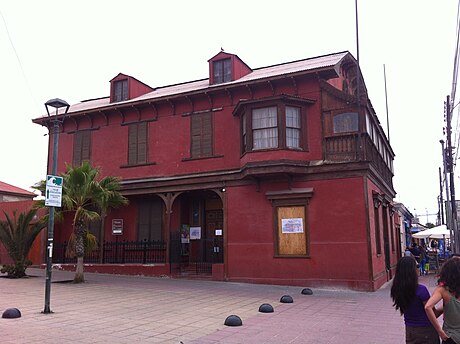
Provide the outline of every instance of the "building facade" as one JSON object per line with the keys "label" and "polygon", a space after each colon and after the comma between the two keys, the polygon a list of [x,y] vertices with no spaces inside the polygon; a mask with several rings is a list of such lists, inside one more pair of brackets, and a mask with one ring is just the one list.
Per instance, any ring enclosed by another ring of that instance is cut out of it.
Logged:
{"label": "building facade", "polygon": [[[129,205],[112,211],[104,221],[89,226],[102,244],[95,262],[86,269],[129,273],[185,275],[197,272],[207,274],[217,280],[307,286],[331,286],[374,291],[389,279],[398,258],[399,234],[395,229],[392,203],[395,193],[392,183],[394,154],[368,97],[363,77],[357,71],[357,62],[348,51],[255,69],[251,68],[236,55],[222,51],[208,60],[209,76],[204,79],[163,87],[151,87],[128,75],[119,74],[110,81],[110,96],[72,105],[67,115],[59,113],[56,117],[62,122],[59,140],[58,171],[64,173],[66,165],[77,165],[87,159],[104,174],[122,178],[122,192],[129,200]],[[67,241],[71,225],[68,220],[55,229],[55,242]],[[51,128],[53,118],[41,117],[32,121]],[[134,259],[134,251],[143,257]],[[143,248],[132,243],[144,242]],[[123,250],[121,265],[118,253]],[[150,261],[149,254],[159,259]]]}

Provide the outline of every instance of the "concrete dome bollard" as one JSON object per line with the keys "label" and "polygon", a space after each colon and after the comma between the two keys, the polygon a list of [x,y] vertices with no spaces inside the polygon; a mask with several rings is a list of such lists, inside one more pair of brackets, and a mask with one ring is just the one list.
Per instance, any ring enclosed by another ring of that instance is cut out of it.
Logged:
{"label": "concrete dome bollard", "polygon": [[304,288],[303,290],[302,288],[301,294],[304,295],[312,295],[313,293],[313,291],[309,288]]}
{"label": "concrete dome bollard", "polygon": [[265,303],[261,305],[260,304],[259,311],[259,312],[266,313],[270,313],[274,312],[274,310],[272,306],[269,304]]}
{"label": "concrete dome bollard", "polygon": [[240,326],[242,325],[242,321],[240,317],[236,315],[231,315],[227,317],[224,323],[227,326]]}
{"label": "concrete dome bollard", "polygon": [[21,312],[16,308],[9,308],[4,311],[2,315],[2,318],[8,318],[10,319],[17,318],[21,317]]}
{"label": "concrete dome bollard", "polygon": [[289,295],[285,295],[281,297],[280,302],[283,303],[293,303],[293,298]]}

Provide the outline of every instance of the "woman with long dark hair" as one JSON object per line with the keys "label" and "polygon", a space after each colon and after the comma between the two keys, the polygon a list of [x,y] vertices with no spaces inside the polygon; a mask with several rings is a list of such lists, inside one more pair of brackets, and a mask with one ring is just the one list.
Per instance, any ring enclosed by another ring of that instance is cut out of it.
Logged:
{"label": "woman with long dark hair", "polygon": [[[435,290],[425,306],[426,312],[431,322],[443,341],[443,343],[450,344],[460,344],[460,261],[460,257],[456,256],[453,256],[446,261],[442,266],[438,282],[438,286]],[[442,328],[436,319],[436,317],[431,308],[441,300],[443,300],[444,310],[444,320]]]}
{"label": "woman with long dark hair", "polygon": [[[395,275],[391,289],[391,297],[393,301],[393,305],[404,317],[406,336],[406,344],[439,344],[440,340],[437,332],[430,321],[425,310],[425,305],[430,297],[428,289],[423,285],[418,283],[417,261],[412,257],[406,255],[398,261]],[[433,306],[433,314],[435,318],[441,314],[443,310],[437,310]]]}

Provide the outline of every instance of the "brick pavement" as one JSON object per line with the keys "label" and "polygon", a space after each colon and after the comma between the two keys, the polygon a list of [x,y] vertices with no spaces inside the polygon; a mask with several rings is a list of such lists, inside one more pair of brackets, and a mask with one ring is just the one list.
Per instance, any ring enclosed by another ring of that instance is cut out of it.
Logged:
{"label": "brick pavement", "polygon": [[[222,282],[144,277],[120,276],[85,273],[86,283],[80,284],[66,283],[74,277],[72,273],[54,270],[51,291],[51,314],[41,314],[44,307],[44,270],[29,269],[28,274],[36,277],[14,280],[0,277],[0,312],[15,307],[21,311],[23,317],[16,319],[0,319],[0,341],[5,344],[16,343],[166,343],[202,344],[219,343],[267,343],[324,344],[329,343],[352,344],[387,344],[404,343],[404,329],[403,320],[393,308],[389,295],[389,283],[376,292],[371,293],[342,290],[313,289],[313,295],[302,295],[300,287],[277,286]],[[229,327],[224,325],[226,316],[237,314],[242,320],[243,326]],[[435,285],[435,275],[422,276],[421,281],[432,291]],[[262,303],[270,303],[274,308],[274,313],[261,313],[257,310]],[[294,303],[279,303],[282,295],[291,295]]]}

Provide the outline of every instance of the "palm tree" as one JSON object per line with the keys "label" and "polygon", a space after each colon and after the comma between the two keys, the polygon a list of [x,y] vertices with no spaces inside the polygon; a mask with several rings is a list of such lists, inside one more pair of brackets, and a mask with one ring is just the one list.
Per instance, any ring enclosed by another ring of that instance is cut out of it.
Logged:
{"label": "palm tree", "polygon": [[25,272],[27,268],[31,263],[27,258],[29,252],[35,239],[42,229],[46,227],[47,223],[41,220],[34,223],[31,223],[35,218],[37,211],[36,209],[32,209],[27,212],[21,213],[17,218],[17,212],[13,210],[13,219],[4,211],[6,221],[0,221],[0,242],[2,242],[8,252],[9,256],[14,261],[14,266],[8,265],[2,268],[1,272],[7,272],[9,277],[18,278],[23,277],[27,274]]}
{"label": "palm tree", "polygon": [[73,232],[75,245],[74,250],[77,260],[76,273],[74,279],[74,283],[79,283],[84,282],[83,262],[85,251],[85,240],[89,221],[100,219],[101,215],[93,209],[99,209],[107,212],[109,208],[113,208],[127,204],[128,200],[119,193],[119,179],[115,177],[105,177],[98,181],[99,169],[91,166],[86,160],[81,166],[68,167],[66,172],[63,176],[63,185],[62,206],[64,211],[73,213]]}

